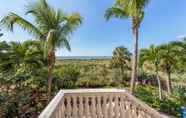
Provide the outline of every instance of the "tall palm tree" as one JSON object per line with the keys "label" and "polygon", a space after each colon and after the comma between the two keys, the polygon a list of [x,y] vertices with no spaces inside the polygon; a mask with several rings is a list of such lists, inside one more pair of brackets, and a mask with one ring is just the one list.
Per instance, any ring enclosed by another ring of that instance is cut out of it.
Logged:
{"label": "tall palm tree", "polygon": [[113,55],[111,63],[113,67],[117,67],[121,69],[120,70],[122,74],[123,76],[124,74],[124,69],[129,69],[129,65],[127,64],[129,64],[131,59],[131,55],[127,48],[126,48],[122,46],[115,48],[113,52]]}
{"label": "tall palm tree", "polygon": [[153,45],[151,45],[149,49],[142,49],[140,52],[140,60],[142,64],[142,65],[146,62],[148,62],[152,64],[151,66],[153,65],[154,70],[153,70],[156,76],[157,81],[159,89],[159,98],[161,101],[162,97],[162,91],[161,82],[159,77],[159,73],[160,59],[159,49]]}
{"label": "tall palm tree", "polygon": [[70,15],[66,14],[62,11],[53,9],[46,1],[47,0],[40,0],[38,1],[28,5],[27,7],[26,14],[28,14],[32,15],[35,21],[35,25],[15,13],[11,12],[1,20],[1,24],[7,28],[8,30],[13,31],[14,27],[14,25],[18,25],[23,29],[30,33],[32,35],[37,39],[39,39],[44,42],[45,51],[46,53],[45,54],[48,60],[48,96],[49,100],[51,99],[52,79],[52,71],[54,67],[55,61],[55,51],[59,48],[65,48],[69,50],[70,50],[69,37],[74,31],[82,22],[82,20],[81,16],[77,13],[73,13]]}
{"label": "tall palm tree", "polygon": [[164,44],[159,47],[160,49],[160,61],[161,59],[160,65],[161,69],[167,74],[166,84],[168,93],[171,94],[172,92],[171,77],[172,72],[177,68],[178,56],[181,55],[180,51],[178,51],[176,47],[174,46],[176,45],[168,44]]}
{"label": "tall palm tree", "polygon": [[134,44],[133,61],[132,72],[131,85],[130,89],[132,94],[134,92],[135,84],[135,80],[137,80],[138,76],[138,49],[139,31],[140,25],[143,20],[144,16],[144,10],[147,5],[148,4],[150,0],[116,0],[116,1],[115,5],[107,10],[105,14],[106,19],[108,20],[113,17],[121,18],[122,19],[131,18],[132,22],[132,29],[134,37]]}

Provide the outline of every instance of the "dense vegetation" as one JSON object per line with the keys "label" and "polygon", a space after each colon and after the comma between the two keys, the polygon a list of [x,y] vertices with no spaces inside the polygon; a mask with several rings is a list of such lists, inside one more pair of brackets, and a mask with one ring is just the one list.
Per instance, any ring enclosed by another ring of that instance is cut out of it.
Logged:
{"label": "dense vegetation", "polygon": [[42,41],[43,47],[44,55],[47,59],[48,71],[48,100],[52,99],[51,98],[52,77],[52,73],[55,63],[55,53],[56,49],[61,48],[65,48],[69,50],[70,50],[69,37],[74,31],[81,23],[82,19],[79,13],[73,13],[69,15],[60,10],[56,10],[51,7],[46,1],[47,0],[42,0],[32,3],[27,6],[26,14],[32,15],[34,18],[35,23],[31,23],[15,13],[11,12],[1,20],[1,24],[6,28],[11,31],[13,31],[14,27],[14,25],[18,25],[23,29],[30,33],[30,34],[34,36],[34,38]]}
{"label": "dense vegetation", "polygon": [[[1,88],[0,90],[2,94],[0,96],[0,111],[1,115],[7,117],[20,116],[25,117],[27,116],[32,117],[36,117],[47,104],[47,72],[47,60],[44,59],[43,54],[42,46],[40,41],[29,41],[31,40],[20,43],[12,42],[8,43],[4,42],[0,42],[0,82]],[[131,54],[126,48],[122,47],[117,47],[113,52],[113,58],[106,60],[57,60],[53,73],[53,80],[52,93],[53,97],[61,88],[67,89],[84,88],[100,88],[104,87],[127,88],[130,86],[131,70],[131,59],[130,61]],[[158,72],[162,87],[162,96],[161,100],[158,96],[159,95],[158,88],[158,83],[155,75],[157,74],[151,62],[151,59],[145,57],[150,55],[144,52],[151,50],[152,46],[148,49],[142,49],[141,54],[144,63],[140,67],[140,74],[137,87],[135,93],[136,96],[154,108],[162,112],[176,116],[180,115],[179,113],[180,107],[186,105],[186,98],[183,93],[185,92],[184,90],[177,88],[172,89],[172,93],[171,95],[167,93],[166,81],[165,81],[168,75],[164,72],[164,68],[159,62],[158,67]],[[184,59],[182,50],[185,42],[185,40],[182,42],[173,42],[180,48],[176,47],[175,50],[178,54],[180,50],[183,55],[171,57],[180,60],[175,60],[174,67],[171,68],[171,75],[175,75],[170,79],[173,82],[185,82],[184,78],[185,70],[185,66],[182,65],[185,63],[179,64]],[[160,62],[163,62],[164,57],[160,57]],[[160,48],[161,52],[163,49],[159,46],[154,48]],[[179,65],[179,71],[177,68]]]}
{"label": "dense vegetation", "polygon": [[[61,89],[90,88],[120,88],[131,89],[134,95],[145,102],[150,106],[161,112],[178,117],[180,116],[180,106],[186,106],[186,101],[185,90],[176,86],[180,83],[186,83],[185,77],[186,71],[186,40],[171,42],[157,46],[153,45],[146,49],[138,50],[138,31],[144,15],[144,8],[147,4],[149,0],[141,0],[134,12],[132,8],[136,6],[136,4],[132,3],[127,7],[123,5],[122,0],[118,0],[115,6],[107,10],[105,16],[108,20],[113,16],[121,18],[133,18],[133,32],[136,37],[135,52],[134,59],[132,59],[132,55],[127,48],[122,46],[114,48],[112,59],[98,60],[58,60],[55,56],[55,52],[59,47],[70,49],[69,38],[76,28],[81,24],[82,20],[81,16],[77,13],[75,13],[68,15],[59,10],[55,10],[49,6],[45,0],[39,0],[37,3],[30,4],[26,12],[27,14],[31,14],[34,18],[35,23],[33,24],[18,15],[14,13],[10,13],[1,20],[1,24],[9,30],[13,31],[15,24],[18,25],[33,35],[35,40],[28,40],[24,42],[11,42],[1,41],[0,46],[0,117],[10,118],[17,117],[25,118],[29,117],[34,118],[42,111],[52,97]],[[1,32],[0,36],[4,36]],[[139,50],[140,55],[137,54]]]}

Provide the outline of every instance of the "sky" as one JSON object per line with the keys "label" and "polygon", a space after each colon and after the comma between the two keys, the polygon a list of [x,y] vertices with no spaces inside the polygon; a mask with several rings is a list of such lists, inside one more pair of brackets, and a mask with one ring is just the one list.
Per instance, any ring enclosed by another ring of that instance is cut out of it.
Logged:
{"label": "sky", "polygon": [[[61,9],[68,13],[79,12],[83,18],[83,23],[74,33],[71,37],[70,43],[72,49],[71,53],[64,49],[57,49],[57,56],[111,56],[113,49],[119,46],[123,46],[127,47],[131,52],[133,48],[133,39],[131,31],[131,23],[130,19],[123,20],[114,18],[107,22],[104,17],[105,10],[110,7],[114,4],[115,0],[48,0],[49,4],[53,7],[57,9]],[[146,48],[153,44],[157,45],[171,41],[175,40],[179,40],[186,35],[186,10],[185,6],[186,4],[186,0],[151,0],[150,4],[149,4],[145,10],[145,16],[144,20],[141,25],[140,32],[140,48]],[[0,5],[0,19],[4,16],[9,12],[14,12],[18,14],[31,22],[34,22],[31,16],[25,14],[26,9],[26,5],[30,2],[35,0],[1,0]],[[29,39],[34,39],[33,37],[23,30],[17,26],[13,33],[2,29],[4,36],[0,38],[0,41],[13,41],[22,42]]]}

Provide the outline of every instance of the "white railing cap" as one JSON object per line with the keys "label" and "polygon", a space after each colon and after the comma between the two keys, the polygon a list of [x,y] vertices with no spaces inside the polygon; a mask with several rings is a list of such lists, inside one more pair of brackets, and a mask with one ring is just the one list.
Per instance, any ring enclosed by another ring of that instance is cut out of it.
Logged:
{"label": "white railing cap", "polygon": [[64,89],[60,90],[64,93],[106,93],[119,92],[125,92],[128,90],[124,89],[114,89],[110,88],[112,89],[66,89],[66,90]]}

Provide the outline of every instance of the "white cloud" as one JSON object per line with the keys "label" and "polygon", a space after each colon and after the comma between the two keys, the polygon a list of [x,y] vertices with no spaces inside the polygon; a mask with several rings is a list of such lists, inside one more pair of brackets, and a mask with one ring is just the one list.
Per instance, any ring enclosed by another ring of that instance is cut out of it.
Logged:
{"label": "white cloud", "polygon": [[181,34],[183,35],[179,35],[175,38],[179,39],[182,39],[186,37],[186,34]]}

